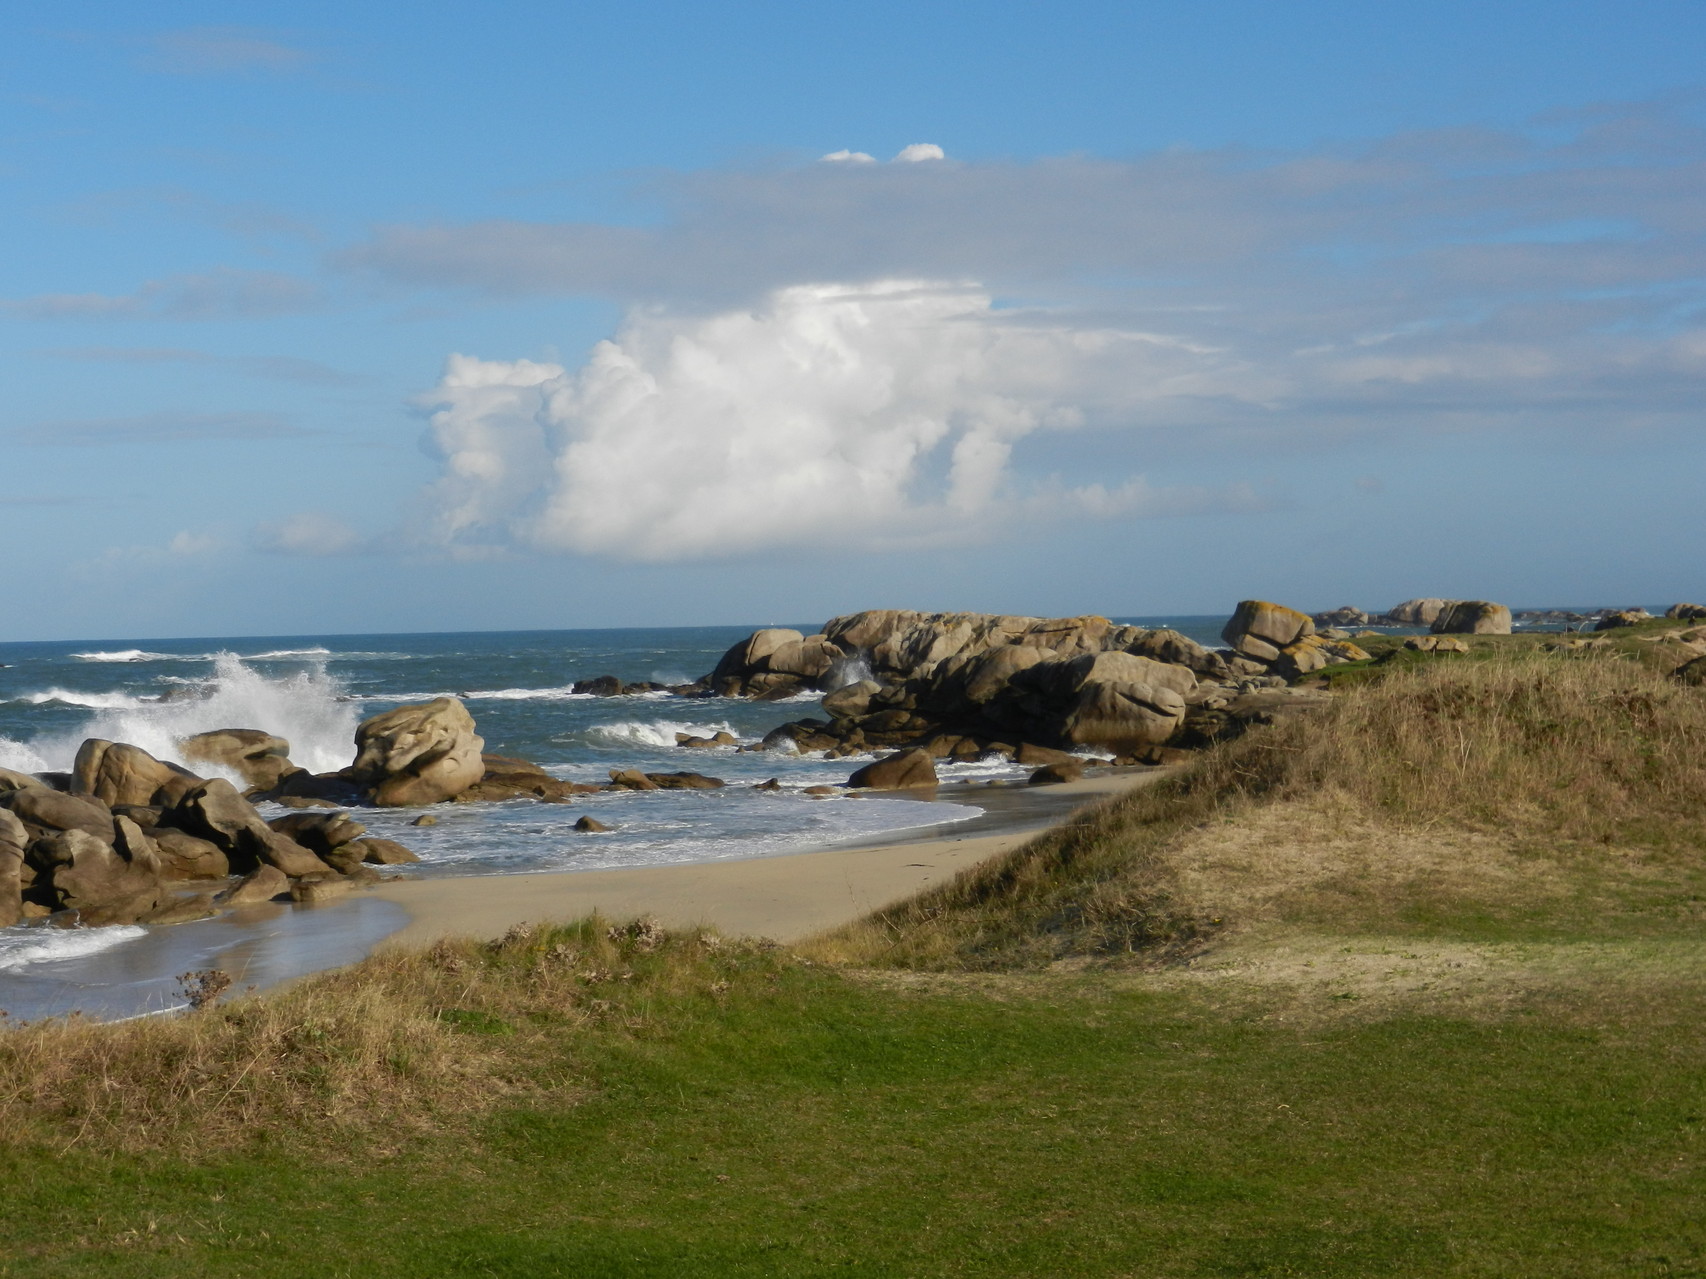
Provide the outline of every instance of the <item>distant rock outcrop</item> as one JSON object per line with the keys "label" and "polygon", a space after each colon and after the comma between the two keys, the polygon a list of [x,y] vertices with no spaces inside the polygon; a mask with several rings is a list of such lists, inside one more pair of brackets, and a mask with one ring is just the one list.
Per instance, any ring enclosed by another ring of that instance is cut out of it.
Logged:
{"label": "distant rock outcrop", "polygon": [[1433,634],[1509,635],[1513,627],[1510,609],[1504,605],[1485,601],[1452,601],[1432,622],[1430,628]]}

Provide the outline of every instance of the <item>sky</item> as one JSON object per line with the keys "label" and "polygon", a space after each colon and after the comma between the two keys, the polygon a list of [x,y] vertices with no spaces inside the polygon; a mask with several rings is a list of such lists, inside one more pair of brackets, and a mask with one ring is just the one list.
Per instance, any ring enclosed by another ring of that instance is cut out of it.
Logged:
{"label": "sky", "polygon": [[121,638],[803,622],[873,606],[1127,616],[1222,613],[1251,595],[1313,610],[1433,595],[1532,605],[1651,604],[1706,597],[1699,523],[1706,435],[1706,5],[1688,3],[1198,3],[687,4],[25,3],[0,13],[0,529],[12,566],[0,639]]}

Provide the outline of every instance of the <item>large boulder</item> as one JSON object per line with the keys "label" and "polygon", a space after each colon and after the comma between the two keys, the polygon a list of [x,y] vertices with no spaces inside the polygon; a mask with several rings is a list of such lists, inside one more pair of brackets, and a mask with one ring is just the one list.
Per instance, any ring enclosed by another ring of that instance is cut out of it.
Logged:
{"label": "large boulder", "polygon": [[1706,606],[1690,603],[1677,603],[1669,607],[1664,614],[1665,618],[1688,620],[1706,618]]}
{"label": "large boulder", "polygon": [[1240,656],[1265,663],[1278,661],[1281,650],[1314,633],[1315,625],[1309,615],[1271,602],[1259,600],[1240,601],[1222,632],[1222,638],[1232,650]]}
{"label": "large boulder", "polygon": [[1440,615],[1456,601],[1427,597],[1408,600],[1395,606],[1385,614],[1386,621],[1393,624],[1431,627]]}
{"label": "large boulder", "polygon": [[224,778],[213,778],[187,794],[169,814],[172,825],[218,846],[228,857],[232,870],[243,874],[260,864],[272,865],[293,878],[307,874],[328,873],[330,868],[310,850],[284,834],[271,829],[255,808]]}
{"label": "large boulder", "polygon": [[81,830],[99,839],[110,842],[114,835],[113,816],[108,806],[91,796],[70,794],[50,789],[21,789],[0,792],[0,806],[10,810],[27,825],[42,831]]}
{"label": "large boulder", "polygon": [[54,903],[61,909],[76,909],[83,924],[100,925],[134,922],[158,908],[167,899],[153,842],[128,818],[115,819],[115,837],[111,843],[78,829],[62,831],[37,841],[33,854],[42,868]]}
{"label": "large boulder", "polygon": [[1434,634],[1478,634],[1509,635],[1512,629],[1512,618],[1509,608],[1503,605],[1486,601],[1454,601],[1435,618],[1430,628]]}
{"label": "large boulder", "polygon": [[0,767],[0,791],[23,789],[53,789],[38,777],[26,773]]}
{"label": "large boulder", "polygon": [[872,680],[862,680],[844,686],[825,695],[822,701],[823,710],[832,717],[846,719],[857,718],[869,712],[873,697],[882,692],[883,686]]}
{"label": "large boulder", "polygon": [[28,832],[21,820],[8,810],[0,809],[0,928],[8,927],[18,922],[22,916],[22,890],[24,882],[24,858],[25,850],[30,841]]}
{"label": "large boulder", "polygon": [[938,785],[938,779],[932,758],[927,751],[914,749],[897,753],[876,761],[859,769],[851,775],[847,784],[852,788],[871,789],[900,789]]}
{"label": "large boulder", "polygon": [[201,779],[180,766],[159,760],[140,748],[126,743],[115,743],[100,739],[88,739],[80,746],[72,771],[71,791],[75,794],[93,796],[108,805],[172,805],[185,793],[200,783]]}
{"label": "large boulder", "polygon": [[324,859],[335,850],[363,836],[367,828],[342,811],[292,813],[267,823],[271,829],[286,836]]}
{"label": "large boulder", "polygon": [[349,771],[353,778],[368,787],[374,804],[381,807],[426,805],[450,799],[480,781],[484,775],[483,740],[476,733],[473,719],[459,699],[444,697],[421,704],[404,706],[363,721],[355,733],[357,756]]}
{"label": "large boulder", "polygon": [[1651,615],[1643,608],[1610,611],[1597,619],[1594,630],[1600,632],[1634,626],[1642,622],[1651,620]]}
{"label": "large boulder", "polygon": [[237,774],[252,789],[267,791],[276,788],[284,777],[299,770],[288,759],[289,745],[287,740],[256,729],[223,729],[197,734],[182,740],[179,749],[184,759],[219,766]]}
{"label": "large boulder", "polygon": [[230,874],[230,860],[225,851],[213,842],[172,827],[155,826],[149,833],[154,842],[159,859],[163,878],[173,880],[223,879]]}

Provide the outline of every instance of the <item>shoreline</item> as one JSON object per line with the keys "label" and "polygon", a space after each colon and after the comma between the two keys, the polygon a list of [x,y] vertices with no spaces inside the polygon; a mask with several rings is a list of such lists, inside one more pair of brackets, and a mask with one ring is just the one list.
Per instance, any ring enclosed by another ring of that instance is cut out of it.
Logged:
{"label": "shoreline", "polygon": [[[980,861],[1015,848],[1094,803],[1169,775],[1169,768],[1105,774],[1055,786],[985,791],[1015,796],[1015,800],[964,825],[991,820],[992,829],[969,831],[957,823],[927,838],[857,841],[801,852],[654,867],[439,877],[389,881],[363,895],[402,907],[410,920],[374,947],[427,945],[446,937],[496,938],[518,924],[566,921],[599,912],[613,919],[652,916],[671,929],[714,926],[727,933],[791,942],[845,924],[939,882]],[[958,790],[950,796],[913,796],[921,802],[971,797]]]}

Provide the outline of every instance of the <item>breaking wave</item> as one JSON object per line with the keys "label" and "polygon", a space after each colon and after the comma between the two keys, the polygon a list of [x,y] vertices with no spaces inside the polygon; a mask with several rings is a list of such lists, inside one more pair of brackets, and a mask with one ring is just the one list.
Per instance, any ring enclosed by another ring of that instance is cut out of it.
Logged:
{"label": "breaking wave", "polygon": [[683,733],[695,736],[710,737],[721,731],[739,736],[733,725],[726,721],[711,725],[690,722],[665,720],[653,721],[625,720],[591,726],[585,730],[585,737],[594,744],[616,746],[676,747],[676,733]]}
{"label": "breaking wave", "polygon": [[11,928],[0,931],[0,971],[17,970],[38,963],[78,958],[104,951],[146,935],[148,930],[135,924],[88,929],[65,929],[46,927]]}

